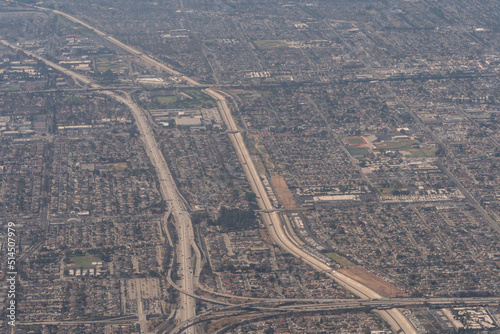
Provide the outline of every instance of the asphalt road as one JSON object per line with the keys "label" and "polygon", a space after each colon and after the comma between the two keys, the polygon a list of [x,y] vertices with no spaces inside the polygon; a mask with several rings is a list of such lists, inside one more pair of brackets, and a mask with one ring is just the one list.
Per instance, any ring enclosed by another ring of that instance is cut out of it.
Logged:
{"label": "asphalt road", "polygon": [[[263,220],[273,241],[286,251],[295,256],[301,259],[316,269],[325,273],[336,280],[343,287],[355,295],[362,298],[373,299],[381,298],[381,296],[369,288],[333,269],[310,253],[293,241],[293,237],[289,235],[280,218],[278,213],[272,205],[270,201],[265,188],[252,160],[243,138],[232,117],[231,112],[223,95],[211,89],[205,89],[204,92],[211,96],[217,101],[217,105],[224,121],[228,129],[228,134],[253,190],[257,196],[259,207],[263,210],[262,215]],[[400,329],[409,334],[417,333],[412,325],[400,311],[395,309],[380,312],[381,315],[396,331]]]}
{"label": "asphalt road", "polygon": [[[125,98],[112,92],[108,92],[115,97],[114,98],[128,106],[131,110],[136,122],[140,134],[148,155],[157,173],[163,199],[169,203],[171,213],[172,213],[178,233],[178,240],[177,249],[179,268],[179,274],[181,279],[178,283],[179,287],[190,294],[194,294],[194,283],[193,270],[191,262],[193,256],[191,244],[195,247],[193,230],[190,216],[179,193],[167,164],[156,141],[153,133],[146,116],[142,110],[132,99],[129,94]],[[196,315],[196,302],[194,298],[186,294],[180,294],[181,303],[179,311],[180,321],[184,321]],[[186,333],[194,333],[194,328],[190,328]]]}
{"label": "asphalt road", "polygon": [[[228,134],[253,190],[257,196],[263,220],[274,242],[286,251],[308,263],[314,268],[327,274],[352,293],[362,298],[381,298],[374,291],[363,285],[334,270],[292,240],[283,226],[277,211],[272,206],[263,184],[246,147],[243,137],[237,127],[225,98],[222,94],[208,88],[203,91],[215,99],[219,110],[228,130]],[[194,292],[193,285],[193,271],[190,265],[191,253],[191,243],[195,248],[193,231],[191,221],[178,192],[165,160],[158,147],[151,129],[143,112],[129,96],[125,98],[113,92],[107,91],[103,93],[129,106],[134,116],[149,157],[158,173],[161,191],[164,199],[171,202],[171,210],[179,230],[179,249],[180,271],[182,278],[181,286],[185,291]],[[57,13],[76,23],[81,24],[115,45],[139,57],[142,61],[150,64],[159,70],[165,71],[194,86],[202,86],[196,81],[187,77],[150,57],[76,18],[65,13],[40,7],[35,7],[41,10]],[[417,333],[410,322],[396,309],[381,312],[381,315],[396,331],[400,329],[409,334]],[[100,87],[84,76],[66,69],[39,56],[23,50],[27,54],[43,61],[48,65],[72,77],[76,80],[93,88]],[[195,300],[186,294],[181,294],[181,304],[179,312],[183,321],[195,316]],[[186,333],[193,333],[192,328]],[[11,47],[18,49],[4,41]]]}
{"label": "asphalt road", "polygon": [[[182,279],[179,284],[182,289],[194,295],[194,286],[193,269],[191,263],[191,259],[193,255],[191,251],[191,245],[194,245],[194,236],[190,217],[185,207],[166,162],[159,148],[150,125],[147,120],[146,116],[142,110],[132,99],[129,95],[123,96],[111,91],[106,90],[101,86],[94,83],[86,77],[76,73],[33,53],[21,49],[1,39],[0,43],[16,50],[20,50],[69,76],[81,83],[96,88],[102,88],[101,93],[109,96],[129,107],[134,118],[147,153],[157,173],[163,199],[167,201],[170,205],[170,210],[175,220],[178,231],[179,240],[178,245],[178,251],[180,267],[180,275]],[[196,304],[195,299],[185,294],[180,294],[181,302],[179,313],[181,322],[193,317],[196,315],[195,308]],[[147,332],[145,315],[139,312],[141,331]],[[194,333],[194,329],[190,329],[186,333]],[[138,304],[142,303],[139,299]]]}
{"label": "asphalt road", "polygon": [[[422,306],[428,306],[437,308],[455,306],[475,306],[491,304],[496,304],[500,302],[500,297],[485,297],[451,298],[434,297],[432,298],[387,298],[374,300],[350,299],[344,299],[334,300],[327,302],[313,302],[306,304],[287,301],[282,304],[272,303],[251,303],[240,305],[235,305],[211,310],[197,316],[186,322],[180,324],[170,332],[170,334],[181,333],[195,323],[212,322],[225,318],[235,316],[239,316],[249,313],[253,313],[253,319],[272,314],[279,316],[289,317],[304,313],[312,313],[328,311],[357,309],[364,311],[371,309],[387,309],[399,307]],[[252,322],[251,318],[244,321]]]}

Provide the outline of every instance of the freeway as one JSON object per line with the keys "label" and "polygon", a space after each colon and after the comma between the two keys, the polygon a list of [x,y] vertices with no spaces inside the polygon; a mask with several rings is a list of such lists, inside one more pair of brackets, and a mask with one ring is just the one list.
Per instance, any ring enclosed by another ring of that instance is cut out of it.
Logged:
{"label": "freeway", "polygon": [[[144,146],[148,156],[156,170],[158,177],[162,196],[170,205],[170,210],[175,220],[179,238],[178,247],[181,280],[179,287],[190,294],[185,294],[181,294],[181,304],[179,314],[182,321],[194,317],[196,306],[195,299],[188,295],[194,295],[192,259],[192,244],[195,248],[194,237],[190,216],[179,193],[167,164],[155,139],[154,134],[148,121],[146,116],[142,110],[133,100],[128,93],[120,95],[112,91],[105,90],[103,87],[94,83],[88,78],[65,68],[29,51],[23,50],[1,39],[1,43],[15,50],[22,51],[28,55],[44,62],[48,65],[81,83],[90,87],[101,89],[101,93],[110,97],[128,106],[135,120]],[[147,330],[146,317],[140,309],[138,313],[141,329],[145,334]],[[186,333],[194,333],[193,329],[189,329]]]}
{"label": "freeway", "polygon": [[[170,331],[170,333],[181,333],[194,324],[211,321],[232,316],[237,316],[251,312],[257,316],[261,316],[265,314],[274,314],[285,317],[297,314],[341,310],[345,311],[352,310],[384,309],[400,307],[419,306],[423,306],[433,308],[439,308],[457,306],[461,307],[470,306],[498,305],[500,302],[500,297],[470,297],[460,298],[434,297],[430,298],[426,297],[424,298],[386,298],[373,300],[363,299],[345,299],[317,300],[311,299],[307,303],[301,300],[280,299],[281,303],[273,300],[233,305],[226,304],[216,309],[212,309],[180,323],[177,327]],[[129,315],[119,317],[93,320],[89,319],[81,320],[51,321],[25,322],[21,322],[20,325],[67,325],[103,323],[108,324],[121,324],[137,322],[137,316]]]}
{"label": "freeway", "polygon": [[91,80],[84,76],[69,70],[40,56],[36,54],[26,50],[24,50],[4,40],[0,40],[0,43],[14,50],[23,52],[27,55],[31,57],[35,58],[44,62],[49,66],[63,73],[68,76],[72,77],[78,83],[84,85],[88,85],[97,88],[102,89],[102,87],[93,83]]}
{"label": "freeway", "polygon": [[[235,122],[225,98],[223,95],[211,89],[205,89],[204,92],[215,99],[223,120],[227,126],[228,134],[253,190],[257,196],[257,200],[260,208],[262,210],[261,215],[271,237],[276,244],[289,253],[301,259],[319,271],[323,272],[334,279],[337,283],[358,297],[370,299],[378,299],[382,297],[374,291],[358,282],[335,270],[321,260],[312,255],[293,239],[287,232],[277,212],[270,201],[262,181],[257,171],[243,138]],[[416,332],[412,325],[401,312],[395,309],[385,311],[381,312],[381,316],[388,322],[395,331],[403,330],[405,333],[412,334]]]}
{"label": "freeway", "polygon": [[58,10],[52,9],[36,6],[31,6],[39,10],[48,12],[52,12],[62,16],[69,20],[81,25],[90,30],[109,42],[127,52],[138,57],[142,61],[149,64],[150,66],[155,68],[160,69],[176,77],[190,85],[200,87],[203,86],[198,82],[191,78],[190,78],[158,61],[152,57],[147,55],[135,48],[125,44],[121,42],[112,36],[103,32],[100,30],[92,26],[73,16]]}
{"label": "freeway", "polygon": [[[496,304],[500,303],[500,297],[481,297],[459,298],[433,297],[435,298],[387,298],[374,300],[360,299],[341,299],[329,302],[307,303],[309,304],[289,302],[289,301],[282,304],[272,303],[251,303],[247,304],[230,306],[208,311],[178,325],[169,333],[181,333],[194,324],[212,321],[229,317],[235,317],[250,313],[255,314],[254,321],[258,321],[261,316],[273,314],[277,316],[287,317],[302,314],[320,313],[330,311],[341,311],[357,310],[361,311],[372,310],[383,310],[402,307],[419,306],[424,306],[434,308],[438,308],[456,306],[478,306]],[[252,322],[252,319],[245,319],[245,322]]]}
{"label": "freeway", "polygon": [[[377,299],[381,297],[376,292],[333,269],[293,240],[284,227],[278,213],[272,205],[263,184],[247,149],[242,135],[233,118],[225,97],[211,88],[207,88],[203,91],[216,100],[217,105],[228,131],[228,135],[241,163],[247,178],[257,196],[262,218],[272,239],[281,248],[331,277],[339,284],[355,295],[367,299]],[[108,95],[124,103],[130,107],[134,116],[147,152],[158,173],[162,195],[167,200],[171,200],[171,210],[175,219],[179,234],[178,252],[180,259],[180,268],[182,279],[180,286],[184,290],[190,293],[194,292],[193,284],[194,278],[191,262],[192,254],[191,247],[196,248],[191,220],[178,192],[165,160],[158,147],[151,129],[143,112],[129,96],[125,98],[112,92],[104,92]],[[44,11],[51,11],[62,16],[91,30],[111,43],[136,56],[145,63],[149,63],[152,67],[166,72],[193,86],[201,87],[200,83],[172,69],[151,57],[117,40],[113,37],[68,14],[60,11],[33,6]],[[413,334],[415,330],[409,321],[396,309],[385,311],[380,314],[391,326],[396,331],[402,330],[406,333]],[[195,300],[186,294],[181,294],[182,304],[179,314],[184,321],[195,316]],[[79,81],[88,85],[92,88],[96,87],[88,78],[63,68],[36,55],[26,52]],[[190,327],[187,332],[192,332]]]}
{"label": "freeway", "polygon": [[[175,184],[174,180],[163,155],[155,139],[154,134],[148,121],[146,116],[140,107],[134,102],[128,93],[125,98],[112,92],[106,92],[117,100],[123,103],[129,107],[136,121],[137,126],[148,155],[157,173],[162,197],[168,202],[178,230],[178,248],[177,253],[181,279],[179,283],[179,288],[194,296],[194,270],[191,262],[194,255],[191,250],[195,247],[193,230],[190,216],[181,197]],[[181,302],[179,313],[181,322],[196,315],[196,303],[194,298],[187,294],[180,294]],[[186,333],[194,333],[194,329],[190,328]]]}

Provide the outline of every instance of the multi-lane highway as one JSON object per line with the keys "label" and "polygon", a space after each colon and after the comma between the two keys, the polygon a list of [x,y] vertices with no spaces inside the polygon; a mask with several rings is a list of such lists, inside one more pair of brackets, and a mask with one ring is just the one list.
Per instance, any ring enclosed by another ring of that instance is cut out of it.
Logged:
{"label": "multi-lane highway", "polygon": [[[180,275],[181,279],[178,283],[179,287],[190,294],[194,294],[194,286],[193,267],[192,263],[194,254],[191,250],[195,247],[193,230],[190,216],[178,191],[171,173],[160,149],[155,139],[154,134],[145,114],[142,110],[132,99],[127,93],[125,98],[112,92],[106,92],[117,100],[123,103],[129,107],[134,117],[143,142],[148,155],[157,173],[159,181],[162,196],[169,204],[169,208],[172,213],[178,233],[178,239],[177,250]],[[187,294],[180,294],[181,302],[179,313],[181,322],[195,316],[196,306],[195,299]],[[192,327],[186,332],[189,333],[195,333]]]}
{"label": "multi-lane highway", "polygon": [[[434,308],[439,308],[457,306],[462,307],[466,305],[471,307],[475,306],[496,305],[500,302],[500,297],[473,297],[459,298],[433,297],[431,298],[388,298],[371,300],[361,299],[311,300],[307,301],[299,299],[285,299],[279,300],[254,302],[235,305],[224,305],[220,307],[212,309],[180,323],[177,327],[169,331],[171,334],[183,332],[194,324],[235,316],[239,316],[243,314],[252,313],[255,315],[255,319],[265,314],[274,314],[280,316],[291,316],[299,314],[309,314],[318,312],[359,309],[365,311],[371,309],[385,309],[399,307],[422,306]],[[137,321],[137,317],[132,315],[127,315],[118,317],[96,320],[39,321],[37,322],[21,322],[22,325],[68,325],[102,323],[108,324],[127,323],[132,323]],[[252,321],[250,318],[245,321]]]}
{"label": "multi-lane highway", "polygon": [[423,306],[434,308],[438,308],[454,306],[480,306],[500,303],[500,297],[443,298],[439,297],[432,298],[391,298],[371,300],[353,299],[342,299],[326,302],[316,302],[304,303],[298,302],[270,303],[266,302],[260,303],[250,303],[246,304],[229,306],[211,310],[207,312],[200,314],[186,322],[181,323],[170,332],[172,334],[179,334],[194,324],[206,322],[212,322],[229,317],[237,317],[242,315],[251,313],[253,318],[245,318],[245,322],[257,321],[264,315],[271,315],[283,317],[288,317],[302,314],[323,313],[329,311],[337,311],[341,310],[346,311],[355,309],[364,311],[371,310],[382,310],[400,307]]}
{"label": "multi-lane highway", "polygon": [[[223,95],[211,89],[205,89],[204,92],[213,97],[217,102],[218,107],[222,117],[228,129],[228,134],[234,147],[248,179],[254,192],[256,193],[259,206],[261,210],[263,220],[273,241],[289,253],[301,259],[316,269],[326,274],[334,279],[343,287],[358,297],[370,299],[375,298],[381,298],[381,296],[374,291],[358,282],[335,270],[318,258],[309,252],[301,245],[296,242],[286,229],[277,212],[271,203],[263,183],[258,173],[242,136],[233,118],[229,107]],[[395,309],[381,312],[381,316],[396,330],[402,330],[406,333],[417,333],[410,322],[405,318],[401,312]]]}
{"label": "multi-lane highway", "polygon": [[[22,49],[25,53],[44,62],[48,65],[83,84],[94,88],[101,89],[101,93],[107,95],[128,106],[136,122],[137,127],[147,153],[157,173],[163,199],[168,202],[178,230],[178,252],[179,256],[178,260],[181,279],[179,283],[179,287],[190,294],[194,294],[192,259],[192,246],[196,248],[190,216],[186,209],[167,164],[155,139],[154,134],[148,121],[146,116],[142,110],[132,99],[129,94],[118,94],[94,83],[88,78],[58,65],[40,56]],[[181,294],[181,303],[179,313],[181,322],[195,316],[195,299],[186,294]],[[145,315],[139,312],[139,320],[142,331],[147,332]],[[21,50],[17,47],[1,39],[0,43],[16,50]],[[187,332],[192,332],[191,327]]]}
{"label": "multi-lane highway", "polygon": [[[293,255],[301,259],[316,269],[327,274],[352,293],[362,298],[371,299],[381,297],[376,292],[340,273],[334,270],[320,259],[296,242],[284,227],[277,210],[273,207],[247,148],[244,139],[233,118],[225,97],[221,93],[209,88],[203,91],[216,100],[219,110],[228,130],[228,134],[253,190],[256,193],[263,220],[273,241],[283,249]],[[190,294],[194,294],[192,259],[191,247],[195,248],[194,236],[190,217],[179,194],[165,160],[158,146],[151,128],[144,113],[129,96],[123,96],[111,91],[102,92],[129,106],[134,117],[149,157],[157,171],[163,198],[169,202],[171,211],[175,220],[179,238],[178,251],[181,280],[179,287]],[[100,36],[120,48],[138,57],[142,63],[148,64],[152,67],[170,73],[190,85],[200,87],[198,82],[178,72],[107,34],[68,14],[59,11],[36,7],[41,10],[54,12],[93,31]],[[381,312],[382,317],[396,330],[402,330],[406,333],[416,333],[409,321],[396,309]],[[181,294],[180,317],[183,321],[195,317],[195,300],[187,294]],[[28,54],[43,61],[54,68],[93,88],[100,88],[86,77],[66,69],[39,56],[25,51]],[[192,332],[192,328],[188,328],[187,332]]]}

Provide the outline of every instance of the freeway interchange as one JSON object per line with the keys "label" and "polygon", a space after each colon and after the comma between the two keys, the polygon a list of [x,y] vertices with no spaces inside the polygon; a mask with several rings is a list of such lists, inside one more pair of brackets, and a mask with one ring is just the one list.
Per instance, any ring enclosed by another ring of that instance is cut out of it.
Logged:
{"label": "freeway interchange", "polygon": [[304,302],[287,300],[250,303],[223,307],[206,312],[179,324],[169,333],[181,333],[192,326],[196,324],[223,319],[229,317],[237,317],[242,314],[251,313],[257,318],[278,316],[283,317],[305,314],[325,313],[339,311],[349,311],[386,310],[395,308],[415,306],[422,306],[435,308],[442,307],[447,307],[455,305],[463,305],[476,306],[500,302],[500,297],[470,298],[437,298],[389,298],[368,300],[364,299],[344,299],[325,301],[320,301],[304,303]]}
{"label": "freeway interchange", "polygon": [[[263,183],[256,169],[240,129],[235,122],[225,96],[220,92],[205,86],[132,47],[126,45],[107,34],[68,14],[58,11],[34,6],[39,10],[52,11],[91,30],[102,38],[137,57],[141,61],[177,77],[188,85],[200,88],[215,100],[221,116],[227,128],[227,133],[254,193],[261,211],[261,217],[273,241],[282,249],[305,262],[317,270],[324,273],[360,299],[322,301],[307,303],[303,300],[280,300],[274,299],[233,305],[226,303],[204,314],[196,315],[196,298],[210,302],[210,300],[195,293],[196,277],[201,270],[201,261],[195,240],[191,219],[185,203],[176,186],[172,175],[156,140],[151,126],[143,110],[136,104],[128,93],[117,92],[98,85],[88,78],[58,65],[33,53],[22,50],[27,54],[44,62],[48,65],[81,83],[128,106],[135,120],[148,156],[157,173],[163,199],[168,203],[178,233],[177,256],[180,278],[173,286],[180,291],[180,304],[177,311],[179,324],[172,332],[197,333],[195,324],[233,315],[243,312],[293,314],[300,313],[355,309],[378,309],[380,316],[390,324],[394,331],[401,331],[405,333],[417,333],[410,322],[396,307],[427,305],[431,306],[460,304],[479,305],[487,303],[498,303],[500,298],[466,298],[457,300],[456,298],[397,298],[385,299],[373,290],[339,272],[310,252],[281,218],[279,212],[271,203]],[[134,316],[130,321],[138,322],[143,332],[147,332],[146,315],[138,311],[137,320]],[[6,41],[0,41],[4,45],[20,50]]]}

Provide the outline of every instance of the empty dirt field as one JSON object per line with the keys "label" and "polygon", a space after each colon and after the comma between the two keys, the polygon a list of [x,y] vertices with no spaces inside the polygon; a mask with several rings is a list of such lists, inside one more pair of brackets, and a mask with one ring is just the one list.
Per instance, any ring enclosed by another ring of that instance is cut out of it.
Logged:
{"label": "empty dirt field", "polygon": [[379,294],[384,297],[401,297],[408,296],[405,292],[401,290],[392,284],[362,268],[357,268],[353,269],[340,269],[339,271],[344,274],[353,279],[365,285]]}
{"label": "empty dirt field", "polygon": [[283,177],[281,176],[271,176],[271,182],[272,186],[282,206],[286,209],[293,209],[298,208],[294,200],[293,196],[288,187]]}

